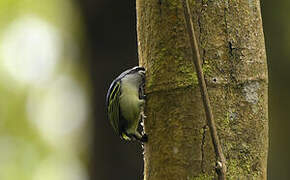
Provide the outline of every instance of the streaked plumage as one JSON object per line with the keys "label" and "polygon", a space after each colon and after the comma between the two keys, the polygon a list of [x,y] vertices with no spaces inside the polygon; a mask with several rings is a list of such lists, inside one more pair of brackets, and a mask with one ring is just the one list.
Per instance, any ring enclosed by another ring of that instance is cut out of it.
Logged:
{"label": "streaked plumage", "polygon": [[117,77],[112,83],[108,91],[106,99],[108,116],[110,123],[117,134],[123,139],[127,140],[136,139],[143,142],[147,141],[147,136],[145,135],[142,136],[137,130],[139,122],[142,117],[141,112],[142,106],[144,105],[145,101],[144,102],[143,86],[145,82],[145,69],[142,67],[134,67],[134,68],[127,70]]}

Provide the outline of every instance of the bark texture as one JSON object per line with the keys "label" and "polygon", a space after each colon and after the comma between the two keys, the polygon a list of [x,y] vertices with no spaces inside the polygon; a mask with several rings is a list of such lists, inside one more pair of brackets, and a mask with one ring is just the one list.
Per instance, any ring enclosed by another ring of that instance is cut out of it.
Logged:
{"label": "bark texture", "polygon": [[[202,58],[204,71],[219,137],[227,163],[227,179],[266,179],[268,136],[267,90],[268,86],[266,57],[259,0],[191,0],[190,4]],[[144,66],[147,70],[146,94],[147,94],[145,129],[150,141],[144,145],[144,159],[145,163],[144,172],[144,180],[175,180],[212,179],[216,177],[215,168],[215,156],[204,114],[204,110],[196,76],[191,59],[191,52],[183,14],[181,0],[137,0],[137,16],[139,56],[140,65]]]}

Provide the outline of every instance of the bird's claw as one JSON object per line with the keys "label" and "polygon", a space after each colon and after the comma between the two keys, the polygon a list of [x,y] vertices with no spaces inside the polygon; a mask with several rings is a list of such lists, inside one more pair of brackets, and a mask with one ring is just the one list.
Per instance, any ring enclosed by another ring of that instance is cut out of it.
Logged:
{"label": "bird's claw", "polygon": [[148,142],[148,138],[147,134],[143,134],[141,139],[139,140],[143,143],[144,143]]}

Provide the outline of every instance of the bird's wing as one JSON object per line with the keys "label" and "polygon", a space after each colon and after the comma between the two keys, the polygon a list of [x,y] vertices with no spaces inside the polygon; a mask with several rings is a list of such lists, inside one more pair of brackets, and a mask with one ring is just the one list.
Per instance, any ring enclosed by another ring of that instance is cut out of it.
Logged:
{"label": "bird's wing", "polygon": [[116,132],[119,134],[119,117],[120,119],[119,112],[120,108],[119,103],[119,99],[121,91],[120,88],[120,81],[113,83],[113,86],[111,86],[110,93],[108,99],[108,114],[110,123]]}

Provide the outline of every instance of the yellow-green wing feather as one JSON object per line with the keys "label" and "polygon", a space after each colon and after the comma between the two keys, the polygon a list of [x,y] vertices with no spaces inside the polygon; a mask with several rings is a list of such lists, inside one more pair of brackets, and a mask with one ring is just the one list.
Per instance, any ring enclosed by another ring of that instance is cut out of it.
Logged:
{"label": "yellow-green wing feather", "polygon": [[120,89],[120,82],[116,82],[115,87],[114,85],[113,89],[110,94],[108,107],[108,111],[109,119],[110,123],[115,131],[116,132],[119,134],[119,119],[120,109],[119,105]]}

